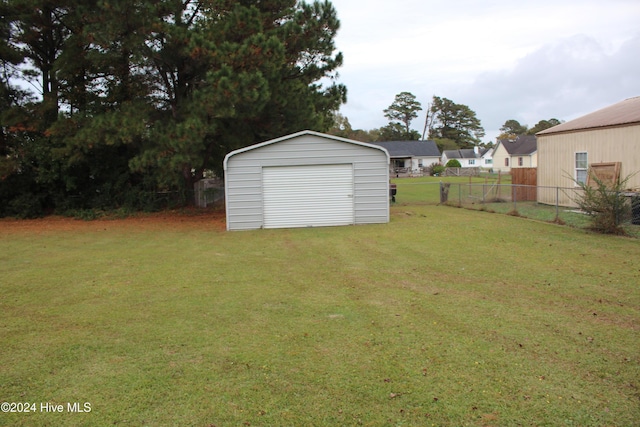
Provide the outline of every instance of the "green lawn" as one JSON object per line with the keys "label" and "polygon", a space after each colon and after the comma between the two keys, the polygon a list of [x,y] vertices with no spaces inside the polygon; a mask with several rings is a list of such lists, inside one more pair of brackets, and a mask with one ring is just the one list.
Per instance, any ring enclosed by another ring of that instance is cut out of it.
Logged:
{"label": "green lawn", "polygon": [[[158,230],[111,222],[105,227],[82,231],[11,232],[0,221],[0,402],[36,402],[36,413],[0,413],[0,425],[23,426],[105,425],[132,426],[340,426],[633,426],[640,418],[640,243],[635,239],[596,235],[572,228],[503,215],[432,205],[396,205],[389,225],[215,233],[196,225]],[[69,413],[67,403],[89,403],[91,412]],[[40,404],[64,405],[64,413],[43,412]]]}
{"label": "green lawn", "polygon": [[[397,178],[390,180],[397,185],[398,194],[397,197],[397,204],[405,205],[426,204],[438,204],[440,201],[440,182],[455,184],[456,193],[458,184],[465,185],[470,183],[475,184],[482,184],[486,183],[490,185],[498,182],[498,175],[492,174],[481,177],[443,177],[434,177],[430,176],[411,178]],[[504,185],[511,184],[511,175],[504,175],[500,177],[500,183]]]}

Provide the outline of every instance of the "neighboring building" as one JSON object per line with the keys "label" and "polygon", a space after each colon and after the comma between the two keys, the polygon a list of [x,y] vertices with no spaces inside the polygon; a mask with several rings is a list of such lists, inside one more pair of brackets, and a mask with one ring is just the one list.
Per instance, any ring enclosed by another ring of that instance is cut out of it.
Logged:
{"label": "neighboring building", "polygon": [[478,147],[471,149],[444,150],[442,155],[441,162],[445,166],[449,160],[454,159],[458,160],[460,163],[462,168],[478,167],[483,167]]}
{"label": "neighboring building", "polygon": [[480,152],[480,157],[481,167],[488,170],[493,171],[493,148],[483,148]]}
{"label": "neighboring building", "polygon": [[492,152],[493,166],[493,171],[510,172],[512,168],[516,168],[527,167],[525,168],[537,167],[537,157],[538,159],[537,149],[536,136],[532,135],[522,135],[513,140],[498,140],[498,141]]}
{"label": "neighboring building", "polygon": [[[589,168],[595,164],[618,163],[620,178],[631,176],[626,186],[631,190],[640,191],[640,97],[633,97],[578,118],[537,133],[539,158],[537,177],[538,186],[573,188],[579,187],[574,180],[586,182]],[[556,193],[539,191],[538,202],[556,204]],[[565,206],[575,206],[572,192],[560,192],[559,203]]]}
{"label": "neighboring building", "polygon": [[397,141],[375,142],[371,144],[385,148],[389,154],[391,161],[391,173],[408,173],[410,174],[421,173],[423,168],[427,168],[434,164],[437,164],[440,160],[440,152],[435,141],[427,140],[429,141]]}
{"label": "neighboring building", "polygon": [[328,226],[389,222],[389,154],[382,147],[310,131],[303,131],[227,153],[224,162],[227,230]]}

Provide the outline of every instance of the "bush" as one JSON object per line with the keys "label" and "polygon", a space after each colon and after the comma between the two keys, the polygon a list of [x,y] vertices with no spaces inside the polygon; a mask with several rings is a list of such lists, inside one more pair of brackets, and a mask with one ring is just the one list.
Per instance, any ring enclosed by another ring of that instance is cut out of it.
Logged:
{"label": "bush", "polygon": [[462,167],[460,162],[456,159],[451,159],[446,163],[445,167],[460,168]]}
{"label": "bush", "polygon": [[443,174],[446,168],[441,164],[436,164],[432,165],[430,173],[433,176],[439,176]]}
{"label": "bush", "polygon": [[43,216],[44,212],[44,204],[43,197],[36,194],[22,194],[12,199],[8,204],[8,208],[5,214],[9,216],[13,216],[18,218],[25,219],[35,218]]}
{"label": "bush", "polygon": [[621,225],[624,220],[630,213],[630,207],[627,203],[626,197],[623,192],[627,183],[631,176],[612,184],[608,185],[593,174],[589,177],[595,182],[595,186],[588,185],[574,180],[583,190],[581,195],[577,197],[575,201],[581,210],[585,212],[591,219],[591,229],[597,232],[605,234],[626,234]]}

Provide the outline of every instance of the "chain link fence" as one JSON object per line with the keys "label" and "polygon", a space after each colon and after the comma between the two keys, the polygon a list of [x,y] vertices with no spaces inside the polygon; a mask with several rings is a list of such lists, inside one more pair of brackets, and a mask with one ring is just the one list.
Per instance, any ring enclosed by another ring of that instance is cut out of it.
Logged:
{"label": "chain link fence", "polygon": [[[509,184],[464,184],[440,183],[440,203],[482,210],[505,211],[510,214],[564,223],[568,222],[581,225],[588,221],[585,214],[578,209],[578,201],[583,195],[582,189],[578,187],[571,188],[534,186]],[[622,200],[623,206],[615,210],[620,211],[620,215],[615,219],[617,224],[623,226],[640,226],[640,193],[621,193],[613,200]]]}
{"label": "chain link fence", "polygon": [[[565,188],[561,187],[546,187],[497,183],[488,181],[484,183],[458,182],[416,182],[406,179],[397,181],[397,203],[404,204],[420,203],[437,204],[524,217],[582,228],[589,228],[591,224],[591,217],[579,209],[577,201],[584,193],[580,187]],[[619,210],[623,213],[616,219],[629,235],[640,237],[640,193],[621,193],[624,206]]]}

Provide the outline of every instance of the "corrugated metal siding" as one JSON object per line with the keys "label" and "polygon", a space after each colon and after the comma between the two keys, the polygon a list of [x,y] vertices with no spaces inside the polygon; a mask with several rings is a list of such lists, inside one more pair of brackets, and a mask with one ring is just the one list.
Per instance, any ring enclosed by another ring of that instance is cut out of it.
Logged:
{"label": "corrugated metal siding", "polygon": [[317,165],[274,167],[263,168],[264,228],[279,228],[323,226],[350,225],[354,224],[354,199],[353,168],[351,164],[339,165]]}
{"label": "corrugated metal siding", "polygon": [[[591,130],[560,134],[538,135],[538,186],[565,187],[572,188],[576,186],[572,179],[575,171],[575,152],[588,152],[588,163],[621,162],[621,177],[625,177],[634,173],[640,171],[640,125],[623,127]],[[555,194],[541,191],[538,198],[538,202],[555,204]],[[628,187],[640,189],[640,172],[629,180]],[[560,204],[566,206],[575,206],[569,195],[564,195],[560,194]]]}
{"label": "corrugated metal siding", "polygon": [[227,226],[228,230],[256,229],[264,226],[262,187],[262,168],[285,166],[326,165],[337,164],[351,164],[353,168],[354,198],[354,224],[384,223],[389,221],[388,169],[388,158],[386,152],[378,149],[322,137],[312,134],[306,134],[235,154],[227,158],[225,176],[226,188]]}

